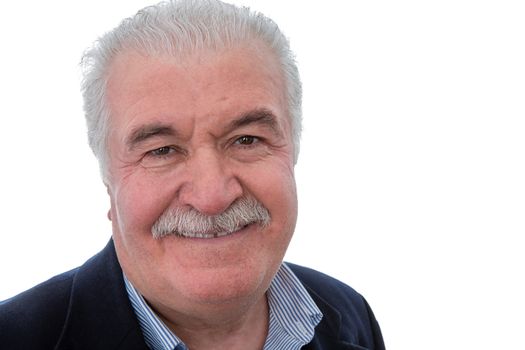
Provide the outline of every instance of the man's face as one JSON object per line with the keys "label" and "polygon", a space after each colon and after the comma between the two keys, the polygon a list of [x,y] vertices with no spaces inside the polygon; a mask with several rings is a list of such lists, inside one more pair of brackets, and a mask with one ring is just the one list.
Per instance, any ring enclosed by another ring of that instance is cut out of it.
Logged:
{"label": "man's face", "polygon": [[[245,302],[262,296],[279,266],[292,235],[297,217],[297,205],[293,166],[293,147],[282,78],[276,60],[264,47],[240,48],[217,54],[202,54],[182,61],[167,57],[153,58],[130,53],[117,57],[111,66],[108,89],[108,101],[111,112],[109,139],[109,180],[107,184],[111,202],[110,215],[113,227],[113,235],[120,264],[130,280],[158,311],[175,310],[189,312],[197,305],[218,305],[231,302]],[[271,220],[267,226],[252,224],[224,237],[214,238],[190,238],[171,235],[156,240],[152,235],[152,226],[167,209],[194,210],[205,215],[220,215],[237,200],[250,197],[260,202],[269,212]]]}

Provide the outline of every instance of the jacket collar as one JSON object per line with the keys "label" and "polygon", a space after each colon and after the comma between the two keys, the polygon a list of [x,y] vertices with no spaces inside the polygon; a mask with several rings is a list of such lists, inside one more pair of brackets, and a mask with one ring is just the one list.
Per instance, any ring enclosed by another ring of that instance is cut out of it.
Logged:
{"label": "jacket collar", "polygon": [[67,349],[110,349],[143,350],[147,349],[140,329],[125,290],[121,269],[117,259],[113,242],[111,239],[106,247],[98,254],[93,257],[80,267],[74,277],[66,321],[56,350]]}
{"label": "jacket collar", "polygon": [[323,318],[319,325],[316,328],[316,332],[314,338],[311,343],[304,347],[305,350],[367,350],[367,348],[354,344],[348,342],[341,339],[341,326],[342,318],[340,312],[316,293],[313,289],[306,285],[304,285],[323,314]]}

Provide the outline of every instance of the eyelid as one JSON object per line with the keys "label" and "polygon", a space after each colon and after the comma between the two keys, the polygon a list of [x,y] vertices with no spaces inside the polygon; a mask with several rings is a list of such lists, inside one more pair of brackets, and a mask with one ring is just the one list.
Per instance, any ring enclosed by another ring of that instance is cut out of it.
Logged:
{"label": "eyelid", "polygon": [[[164,146],[148,151],[147,154],[155,156],[164,156],[171,153],[176,150],[171,146]],[[165,149],[169,152],[166,154],[155,154],[159,151]]]}
{"label": "eyelid", "polygon": [[251,135],[243,135],[239,136],[235,138],[235,142],[237,142],[244,138],[249,138],[260,141],[261,139],[262,138],[257,136]]}
{"label": "eyelid", "polygon": [[[263,137],[247,134],[235,137],[233,139],[232,145],[242,147],[249,147],[257,145],[264,141]],[[248,144],[242,144],[240,141],[244,138],[248,138],[252,139],[252,142]]]}
{"label": "eyelid", "polygon": [[[166,145],[164,146],[159,147],[152,149],[151,149],[145,153],[145,156],[158,157],[165,157],[176,154],[180,154],[185,155],[186,153],[184,150],[177,146],[173,145]],[[167,149],[169,153],[165,154],[155,154],[155,152],[157,152],[162,149]]]}
{"label": "eyelid", "polygon": [[150,149],[144,153],[141,159],[141,165],[146,168],[162,168],[174,165],[182,161],[186,154],[185,150],[177,146],[173,145],[164,145],[164,146],[153,148],[155,149]]}

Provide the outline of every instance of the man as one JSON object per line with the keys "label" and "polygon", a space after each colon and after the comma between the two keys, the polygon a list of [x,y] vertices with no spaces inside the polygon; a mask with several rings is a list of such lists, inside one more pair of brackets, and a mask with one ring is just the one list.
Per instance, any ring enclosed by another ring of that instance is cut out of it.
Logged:
{"label": "man", "polygon": [[365,300],[348,286],[315,271],[281,262],[295,228],[297,212],[294,166],[298,156],[301,112],[301,88],[296,66],[286,39],[271,20],[248,10],[213,1],[173,1],[144,9],[101,38],[85,56],[85,77],[83,88],[90,145],[99,160],[103,179],[109,193],[113,238],[105,249],[80,267],[56,277],[0,305],[0,344],[7,349],[370,349],[384,349],[379,327]]}

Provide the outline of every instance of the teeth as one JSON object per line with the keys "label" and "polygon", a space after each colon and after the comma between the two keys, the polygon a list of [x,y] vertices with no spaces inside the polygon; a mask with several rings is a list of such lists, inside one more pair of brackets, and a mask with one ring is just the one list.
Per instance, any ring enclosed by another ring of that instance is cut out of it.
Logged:
{"label": "teeth", "polygon": [[191,238],[195,238],[208,239],[226,236],[232,233],[233,232],[227,232],[207,233],[189,233],[185,232],[187,233],[182,233],[179,235],[184,237]]}
{"label": "teeth", "polygon": [[247,225],[242,227],[231,232],[226,232],[206,233],[188,232],[184,232],[177,234],[180,236],[188,238],[195,238],[208,239],[222,237],[229,235],[234,232],[236,232],[244,228],[249,225]]}

